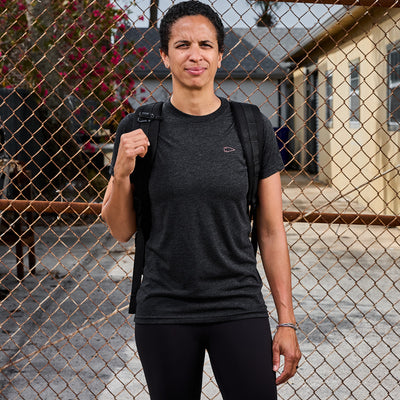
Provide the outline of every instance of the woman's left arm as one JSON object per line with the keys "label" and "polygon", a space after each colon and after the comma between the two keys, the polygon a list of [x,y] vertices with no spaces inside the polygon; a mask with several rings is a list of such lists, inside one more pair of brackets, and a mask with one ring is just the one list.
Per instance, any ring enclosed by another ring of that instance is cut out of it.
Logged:
{"label": "woman's left arm", "polygon": [[[279,323],[295,323],[292,299],[291,270],[286,234],[283,223],[282,208],[282,196],[280,174],[278,172],[260,181],[258,191],[259,203],[257,209],[257,235],[262,261],[277,311]],[[284,368],[276,383],[280,384],[285,382],[296,373],[296,368],[301,357],[299,346],[295,330],[290,327],[278,327],[273,342],[273,370],[278,371],[280,363],[280,355],[285,356]]]}

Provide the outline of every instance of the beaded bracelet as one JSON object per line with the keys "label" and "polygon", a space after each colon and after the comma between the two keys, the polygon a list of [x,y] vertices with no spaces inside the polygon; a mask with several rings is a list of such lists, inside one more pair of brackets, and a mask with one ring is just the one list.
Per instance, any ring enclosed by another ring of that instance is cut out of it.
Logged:
{"label": "beaded bracelet", "polygon": [[280,323],[282,324],[278,324],[277,327],[277,328],[282,327],[289,327],[295,330],[297,330],[298,329],[296,324],[292,323]]}

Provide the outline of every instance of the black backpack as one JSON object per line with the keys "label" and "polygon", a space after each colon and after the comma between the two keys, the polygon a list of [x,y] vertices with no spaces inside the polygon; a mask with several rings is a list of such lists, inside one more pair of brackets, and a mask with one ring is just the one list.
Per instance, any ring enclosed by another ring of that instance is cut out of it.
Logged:
{"label": "black backpack", "polygon": [[[129,313],[134,314],[136,310],[136,295],[141,284],[145,260],[145,245],[151,231],[151,215],[148,185],[153,161],[156,153],[163,103],[157,102],[139,107],[136,111],[132,130],[140,128],[146,133],[151,144],[145,157],[136,159],[136,166],[133,174],[134,194],[134,205],[136,216],[137,231],[135,237],[135,253],[132,288]],[[257,201],[258,180],[260,167],[260,151],[263,141],[263,122],[262,115],[258,107],[252,104],[230,101],[232,111],[247,165],[249,188],[247,196],[249,217],[253,222],[251,234],[251,240],[255,253],[257,253],[257,234],[255,220]]]}

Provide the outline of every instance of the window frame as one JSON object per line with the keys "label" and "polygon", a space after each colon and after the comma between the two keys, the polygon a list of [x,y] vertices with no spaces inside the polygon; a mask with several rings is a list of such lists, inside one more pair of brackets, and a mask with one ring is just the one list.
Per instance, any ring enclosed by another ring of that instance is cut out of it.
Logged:
{"label": "window frame", "polygon": [[[356,59],[349,62],[349,112],[350,110],[349,124],[351,128],[356,128],[360,127],[361,123],[361,100],[360,89],[361,85],[360,64],[360,59]],[[357,80],[355,85],[353,82],[353,75],[354,71],[356,74],[355,76]],[[357,101],[356,102],[357,106],[353,108],[353,100]]]}
{"label": "window frame", "polygon": [[325,73],[325,125],[328,129],[333,127],[333,96],[334,92],[333,87],[333,71],[328,69]]}
{"label": "window frame", "polygon": [[[387,122],[389,130],[398,130],[400,127],[400,120],[395,119],[393,120],[391,108],[392,100],[392,95],[394,94],[394,90],[397,89],[400,91],[400,43],[398,42],[395,44],[387,46],[387,54],[386,58],[387,68]],[[397,54],[399,58],[399,63],[393,67],[393,63],[390,58],[392,54]],[[396,70],[398,71],[399,79],[392,82],[392,78]],[[400,113],[400,96],[398,102],[397,112]]]}

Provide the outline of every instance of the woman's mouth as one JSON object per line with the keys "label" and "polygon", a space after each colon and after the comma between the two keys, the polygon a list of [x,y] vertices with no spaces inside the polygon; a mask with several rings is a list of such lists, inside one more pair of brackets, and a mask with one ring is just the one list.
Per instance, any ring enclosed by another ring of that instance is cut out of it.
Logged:
{"label": "woman's mouth", "polygon": [[192,75],[197,76],[202,74],[202,73],[207,69],[203,67],[188,67],[190,68],[186,68],[186,72],[187,72]]}

